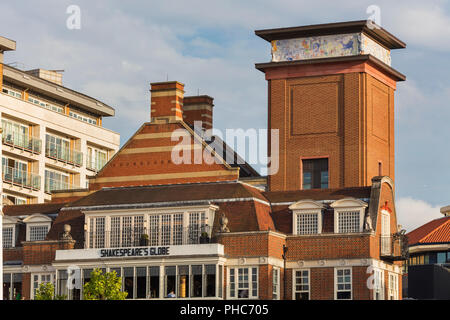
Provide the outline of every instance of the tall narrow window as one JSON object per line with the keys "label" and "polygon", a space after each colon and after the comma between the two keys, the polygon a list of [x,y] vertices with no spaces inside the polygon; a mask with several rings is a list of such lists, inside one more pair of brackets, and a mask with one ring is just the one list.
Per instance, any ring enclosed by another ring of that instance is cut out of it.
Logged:
{"label": "tall narrow window", "polygon": [[183,266],[178,266],[178,297],[182,298],[186,298],[189,297],[189,266],[187,265],[181,265]]}
{"label": "tall narrow window", "polygon": [[165,297],[175,297],[177,293],[176,290],[176,266],[166,266],[165,269]]}
{"label": "tall narrow window", "polygon": [[216,265],[205,265],[205,274],[206,272],[205,279],[206,292],[205,295],[207,297],[215,297],[216,295]]}
{"label": "tall narrow window", "polygon": [[295,300],[309,300],[310,298],[310,285],[309,274],[309,270],[296,270],[294,276],[295,274]]}
{"label": "tall narrow window", "polygon": [[3,227],[2,231],[3,235],[2,237],[3,241],[3,248],[10,248],[14,246],[14,227]]}
{"label": "tall narrow window", "polygon": [[192,280],[192,288],[191,297],[202,297],[203,287],[203,282],[202,273],[203,275],[202,269],[203,265],[193,265],[191,266]]}
{"label": "tall narrow window", "polygon": [[159,298],[160,296],[159,291],[160,293],[160,287],[159,289],[160,281],[160,267],[149,267],[149,274],[150,280],[149,278],[150,288],[150,298]]}
{"label": "tall narrow window", "polygon": [[349,268],[344,268],[340,269],[336,269],[335,280],[336,299],[340,300],[341,299],[352,299],[352,278],[351,269]]}
{"label": "tall narrow window", "polygon": [[123,268],[124,276],[124,291],[128,292],[126,299],[134,299],[134,294],[133,290],[134,284],[134,268],[132,267],[126,267],[128,268]]}
{"label": "tall narrow window", "polygon": [[302,181],[303,179],[302,189],[327,189],[329,184],[328,163],[328,157],[323,159],[308,159],[302,160]]}
{"label": "tall narrow window", "polygon": [[278,300],[280,298],[279,295],[279,290],[280,276],[279,269],[277,268],[273,268],[272,281],[272,297],[274,300]]}
{"label": "tall narrow window", "polygon": [[136,298],[139,299],[145,299],[146,297],[146,292],[147,288],[146,281],[146,272],[147,268],[145,267],[136,267]]}

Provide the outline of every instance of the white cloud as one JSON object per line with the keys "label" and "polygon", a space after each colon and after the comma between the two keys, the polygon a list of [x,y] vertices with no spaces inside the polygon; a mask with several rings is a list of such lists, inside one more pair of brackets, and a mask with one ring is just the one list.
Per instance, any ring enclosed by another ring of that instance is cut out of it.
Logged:
{"label": "white cloud", "polygon": [[414,199],[410,197],[399,198],[396,202],[396,208],[398,224],[400,224],[405,229],[409,232],[415,229],[432,220],[443,217],[443,216],[440,212],[440,206],[434,206],[422,200]]}

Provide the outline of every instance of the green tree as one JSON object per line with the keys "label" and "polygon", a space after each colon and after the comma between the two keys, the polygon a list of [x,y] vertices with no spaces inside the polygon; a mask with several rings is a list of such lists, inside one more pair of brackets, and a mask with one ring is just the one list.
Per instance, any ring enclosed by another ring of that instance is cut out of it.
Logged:
{"label": "green tree", "polygon": [[55,289],[53,283],[49,282],[45,283],[41,283],[36,291],[35,298],[35,300],[66,300],[67,296],[63,295],[55,295]]}
{"label": "green tree", "polygon": [[40,283],[39,287],[36,291],[35,298],[35,300],[53,300],[54,294],[55,291],[54,286],[51,282],[46,282],[48,283]]}
{"label": "green tree", "polygon": [[121,291],[121,278],[117,276],[116,272],[114,271],[103,274],[101,269],[94,269],[91,274],[91,277],[90,281],[84,284],[83,299],[88,300],[123,300],[127,297],[128,293]]}

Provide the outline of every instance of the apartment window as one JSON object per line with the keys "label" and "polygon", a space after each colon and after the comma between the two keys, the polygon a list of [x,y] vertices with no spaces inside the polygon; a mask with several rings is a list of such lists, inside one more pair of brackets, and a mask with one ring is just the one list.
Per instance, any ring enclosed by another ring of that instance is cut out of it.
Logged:
{"label": "apartment window", "polygon": [[319,233],[319,214],[321,213],[300,213],[298,214],[297,215],[297,234],[302,235],[311,234],[315,234]]}
{"label": "apartment window", "polygon": [[3,248],[11,248],[15,246],[15,239],[14,234],[15,228],[11,226],[12,227],[4,227],[2,228],[2,232]]}
{"label": "apartment window", "polygon": [[398,274],[389,273],[389,300],[398,300]]}
{"label": "apartment window", "polygon": [[77,119],[84,122],[95,125],[97,124],[97,120],[96,119],[85,115],[77,112],[70,111],[69,114],[69,116],[75,119]]}
{"label": "apartment window", "polygon": [[48,193],[54,190],[66,190],[71,189],[73,188],[70,183],[70,179],[69,174],[64,173],[46,169],[45,172],[45,191]]}
{"label": "apartment window", "polygon": [[230,290],[229,294],[230,298],[243,299],[254,299],[258,297],[258,268],[254,267],[250,267],[246,268],[230,268]]}
{"label": "apartment window", "polygon": [[22,296],[22,274],[20,273],[4,273],[3,276],[3,300],[21,300]]}
{"label": "apartment window", "polygon": [[341,212],[338,212],[338,232],[341,233],[355,233],[360,231],[360,212],[358,211],[345,211]]}
{"label": "apartment window", "polygon": [[91,147],[87,147],[87,168],[91,170],[98,171],[100,171],[106,163],[107,161],[107,152],[102,150]]}
{"label": "apartment window", "polygon": [[34,104],[52,111],[60,113],[64,113],[64,108],[47,102],[37,98],[30,96],[29,95],[28,101]]}
{"label": "apartment window", "polygon": [[3,87],[2,90],[2,92],[16,98],[22,99],[22,93],[19,92],[5,87]]}
{"label": "apartment window", "polygon": [[302,181],[303,179],[302,189],[327,189],[329,184],[328,169],[328,157],[323,159],[308,159],[302,160]]}
{"label": "apartment window", "polygon": [[280,298],[280,271],[279,269],[274,267],[272,271],[272,296],[273,300],[279,300]]}
{"label": "apartment window", "polygon": [[341,268],[339,269],[335,269],[335,299],[339,300],[352,299],[352,273],[351,268]]}
{"label": "apartment window", "polygon": [[384,271],[382,270],[375,269],[374,272],[374,278],[373,282],[374,286],[374,300],[383,300],[384,298]]}
{"label": "apartment window", "polygon": [[121,247],[138,246],[142,235],[144,232],[144,216],[114,216],[110,218],[110,247]]}
{"label": "apartment window", "polygon": [[28,199],[15,196],[10,195],[3,193],[2,195],[3,201],[3,205],[22,205],[27,203],[27,200]]}
{"label": "apartment window", "polygon": [[391,254],[391,247],[390,226],[390,217],[389,213],[384,210],[382,210],[381,217],[381,252],[382,254],[387,255]]}
{"label": "apartment window", "polygon": [[295,300],[309,300],[310,298],[310,271],[308,270],[295,270],[294,273],[294,285],[295,283],[294,290],[294,296]]}
{"label": "apartment window", "polygon": [[29,229],[29,241],[40,241],[45,240],[46,237],[48,232],[49,226],[47,225],[43,226],[30,226]]}

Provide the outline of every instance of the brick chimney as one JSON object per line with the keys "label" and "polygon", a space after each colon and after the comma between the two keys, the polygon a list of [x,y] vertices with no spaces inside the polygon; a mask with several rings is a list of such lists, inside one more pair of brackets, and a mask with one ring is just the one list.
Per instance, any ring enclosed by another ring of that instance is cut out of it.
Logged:
{"label": "brick chimney", "polygon": [[207,95],[200,95],[198,96],[194,96],[184,97],[183,106],[183,120],[188,124],[192,126],[194,125],[194,121],[201,121],[203,130],[212,129],[213,115],[213,98]]}
{"label": "brick chimney", "polygon": [[184,93],[184,84],[177,81],[171,81],[169,82],[165,82],[151,83],[151,112],[150,121],[156,123],[168,123],[183,120],[183,111],[182,109]]}

